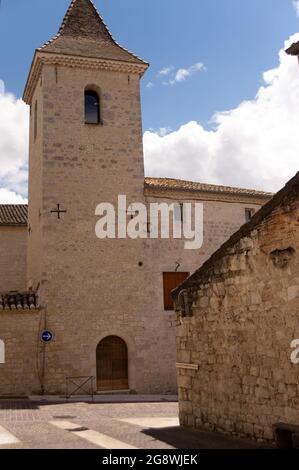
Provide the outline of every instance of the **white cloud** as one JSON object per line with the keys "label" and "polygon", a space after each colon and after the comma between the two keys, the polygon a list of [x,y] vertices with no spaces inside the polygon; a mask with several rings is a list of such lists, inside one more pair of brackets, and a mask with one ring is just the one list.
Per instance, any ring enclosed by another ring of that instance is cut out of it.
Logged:
{"label": "white cloud", "polygon": [[12,191],[10,191],[6,189],[0,188],[0,203],[3,204],[25,204],[27,203],[27,199],[24,198],[20,195]]}
{"label": "white cloud", "polygon": [[163,137],[170,133],[171,131],[172,133],[172,131],[171,127],[167,126],[168,127],[162,127],[157,131],[159,132],[157,132],[159,136]]}
{"label": "white cloud", "polygon": [[242,102],[237,108],[224,112],[219,112],[214,116],[215,130],[205,130],[199,123],[191,121],[182,126],[178,130],[163,136],[158,132],[144,132],[144,138],[146,174],[150,176],[172,177],[219,184],[223,184],[276,191],[290,178],[295,174],[299,166],[299,67],[296,58],[286,55],[284,49],[294,42],[299,41],[299,32],[286,41],[285,48],[279,52],[279,65],[275,69],[265,72],[263,76],[264,82],[254,99]]}
{"label": "white cloud", "polygon": [[[0,190],[0,203],[8,200],[14,201],[18,200],[22,202],[22,196],[25,196],[27,192],[27,183],[28,137],[29,115],[28,108],[22,100],[16,98],[11,94],[5,92],[4,83],[0,79]],[[16,192],[22,194],[19,198]]]}
{"label": "white cloud", "polygon": [[146,88],[150,89],[154,87],[154,86],[153,82],[149,82],[146,84]]}
{"label": "white cloud", "polygon": [[171,66],[164,67],[163,69],[159,71],[159,75],[164,76],[168,76],[174,69],[174,68],[171,64]]}
{"label": "white cloud", "polygon": [[299,17],[299,0],[294,0],[293,2],[293,6],[295,10],[297,16]]}
{"label": "white cloud", "polygon": [[[296,58],[287,56],[283,48],[279,53],[279,65],[275,69],[265,72],[263,76],[264,82],[253,100],[242,102],[237,108],[214,115],[215,130],[206,130],[199,123],[192,121],[184,124],[176,132],[165,126],[157,131],[146,131],[144,138],[146,174],[150,176],[173,177],[214,183],[273,190],[277,190],[298,171],[299,153],[299,69]],[[24,202],[27,192],[27,169],[29,109],[23,102],[12,95],[4,92],[4,84],[0,80],[0,202]],[[290,38],[285,44],[285,48],[299,40],[299,33]]]}
{"label": "white cloud", "polygon": [[173,85],[176,83],[182,82],[189,78],[200,71],[206,70],[206,69],[205,65],[201,62],[199,62],[192,65],[188,68],[187,69],[183,68],[178,69],[174,74],[172,78],[168,80],[163,82],[164,85]]}
{"label": "white cloud", "polygon": [[189,77],[205,68],[203,63],[200,62],[193,65],[187,69],[179,69],[176,74],[175,79],[175,81],[180,82],[185,80]]}

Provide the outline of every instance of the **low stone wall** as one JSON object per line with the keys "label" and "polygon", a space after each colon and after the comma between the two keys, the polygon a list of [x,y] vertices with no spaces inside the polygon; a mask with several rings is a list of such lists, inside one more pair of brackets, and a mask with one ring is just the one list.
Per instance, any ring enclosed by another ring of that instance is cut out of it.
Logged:
{"label": "low stone wall", "polygon": [[183,286],[194,299],[190,316],[179,315],[177,322],[177,351],[180,418],[182,424],[262,440],[273,440],[273,424],[279,422],[299,424],[299,365],[291,362],[291,342],[299,337],[299,264],[298,260],[299,240],[298,183],[287,197],[277,198],[275,204],[262,217],[257,217],[257,222],[246,235],[241,233],[221,250]]}

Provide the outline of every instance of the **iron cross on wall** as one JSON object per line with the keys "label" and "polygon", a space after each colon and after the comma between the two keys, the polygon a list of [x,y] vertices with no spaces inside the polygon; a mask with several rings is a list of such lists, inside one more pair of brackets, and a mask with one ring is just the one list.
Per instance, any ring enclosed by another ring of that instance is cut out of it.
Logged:
{"label": "iron cross on wall", "polygon": [[51,210],[51,213],[57,213],[57,218],[60,220],[61,219],[60,214],[64,213],[68,213],[66,212],[68,211],[60,209],[60,204],[57,204],[57,209],[53,210]]}

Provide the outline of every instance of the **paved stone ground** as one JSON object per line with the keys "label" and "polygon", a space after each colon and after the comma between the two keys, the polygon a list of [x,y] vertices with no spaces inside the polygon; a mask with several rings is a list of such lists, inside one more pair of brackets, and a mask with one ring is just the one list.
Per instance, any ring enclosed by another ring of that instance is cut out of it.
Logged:
{"label": "paved stone ground", "polygon": [[247,448],[255,448],[254,444],[246,441],[233,440],[226,437],[209,433],[189,430],[178,426],[178,406],[176,402],[168,402],[161,397],[156,401],[147,402],[143,399],[129,397],[119,398],[100,397],[99,402],[93,403],[81,401],[77,402],[65,402],[62,398],[58,402],[23,400],[0,400],[0,448],[51,449],[124,449],[129,448],[156,449]]}

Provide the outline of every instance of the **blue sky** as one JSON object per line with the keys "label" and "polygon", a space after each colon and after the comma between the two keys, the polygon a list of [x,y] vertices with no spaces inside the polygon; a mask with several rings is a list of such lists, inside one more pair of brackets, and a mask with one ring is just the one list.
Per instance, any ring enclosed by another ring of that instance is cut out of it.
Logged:
{"label": "blue sky", "polygon": [[[94,0],[115,38],[123,45],[151,63],[151,67],[143,81],[142,88],[144,129],[158,129],[162,127],[177,128],[182,124],[192,120],[202,123],[206,128],[214,112],[236,107],[242,100],[254,97],[261,83],[262,72],[277,65],[277,53],[286,38],[298,31],[298,23],[291,0],[112,0]],[[34,49],[53,36],[57,31],[70,0],[3,0],[0,15],[0,77],[5,83],[7,90],[21,96]],[[160,70],[167,66],[173,66],[175,70],[188,67],[199,62],[205,63],[206,70],[196,73],[183,82],[165,86],[157,76]],[[152,88],[145,88],[148,82],[155,84]]]}
{"label": "blue sky", "polygon": [[[95,0],[96,5],[117,41],[125,47],[149,62],[151,66],[142,81],[142,99],[145,172],[147,176],[170,177],[202,182],[275,191],[279,189],[298,171],[299,139],[299,69],[297,59],[286,55],[285,48],[293,42],[299,41],[299,0]],[[28,181],[28,107],[20,100],[35,49],[54,36],[58,30],[71,0],[3,0],[0,12],[0,156],[0,204],[26,201]]]}

